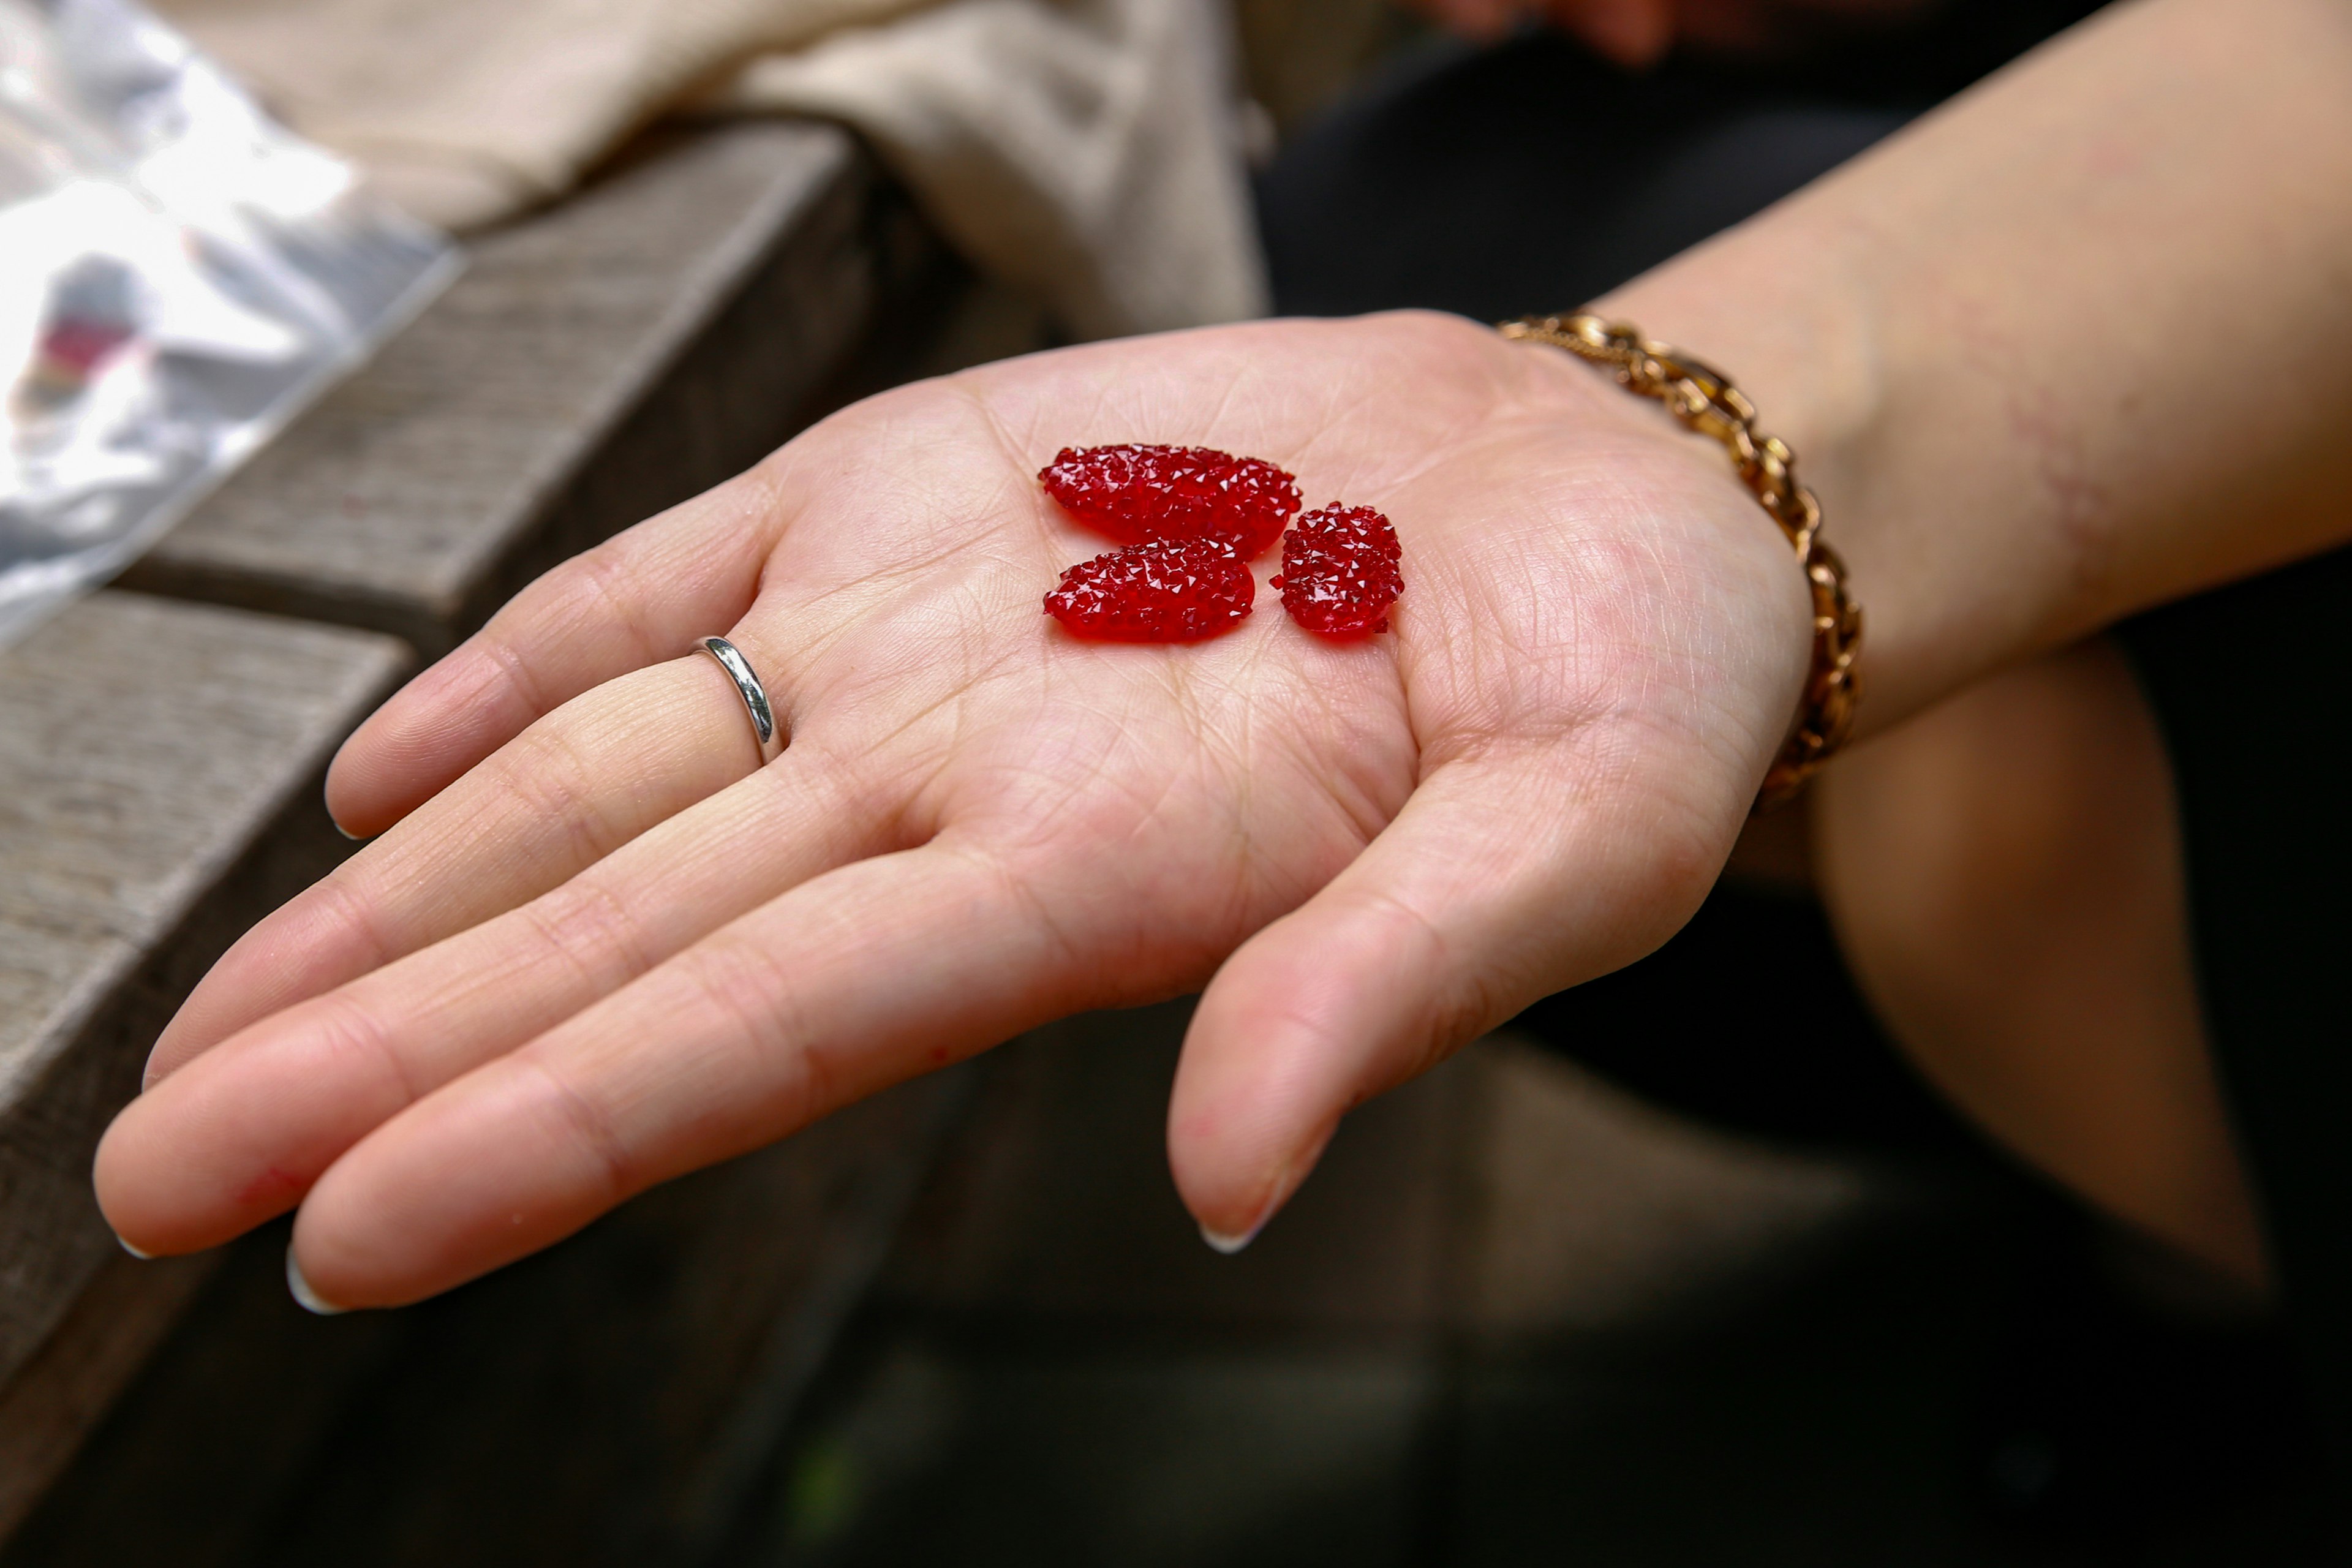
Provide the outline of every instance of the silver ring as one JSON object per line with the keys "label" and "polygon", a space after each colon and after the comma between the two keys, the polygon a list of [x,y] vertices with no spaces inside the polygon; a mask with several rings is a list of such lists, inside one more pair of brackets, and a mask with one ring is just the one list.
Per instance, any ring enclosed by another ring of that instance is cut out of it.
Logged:
{"label": "silver ring", "polygon": [[783,751],[786,742],[779,729],[772,705],[759,678],[740,651],[725,638],[714,636],[700,639],[698,647],[721,667],[731,679],[749,712],[764,766]]}

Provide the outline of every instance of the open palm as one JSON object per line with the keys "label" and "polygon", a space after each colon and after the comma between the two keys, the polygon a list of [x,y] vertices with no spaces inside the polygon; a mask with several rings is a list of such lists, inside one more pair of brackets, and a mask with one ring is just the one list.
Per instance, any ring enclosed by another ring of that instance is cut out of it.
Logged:
{"label": "open palm", "polygon": [[[1438,316],[1226,328],[1042,354],[884,395],[825,421],[750,473],[551,573],[369,721],[336,762],[329,802],[347,829],[381,837],[232,949],[158,1043],[147,1089],[110,1131],[97,1164],[100,1198],[121,1235],[148,1252],[209,1247],[299,1204],[296,1252],[319,1294],[349,1306],[414,1300],[547,1245],[646,1186],[778,1138],[855,1099],[1074,1010],[1146,1002],[1205,985],[1171,1108],[1170,1151],[1185,1200],[1214,1237],[1247,1236],[1295,1189],[1340,1115],[1538,996],[1631,961],[1675,930],[1710,884],[1790,714],[1807,656],[1805,591],[1785,543],[1709,448],[1566,357]],[[1408,587],[1387,636],[1334,644],[1289,624],[1272,595],[1231,635],[1183,647],[1082,643],[1039,613],[1058,570],[1103,548],[1041,495],[1034,472],[1061,446],[1133,440],[1212,446],[1264,457],[1297,473],[1307,503],[1373,504],[1396,521]],[[790,749],[763,769],[733,688],[692,646],[717,631],[744,650],[789,725]]]}

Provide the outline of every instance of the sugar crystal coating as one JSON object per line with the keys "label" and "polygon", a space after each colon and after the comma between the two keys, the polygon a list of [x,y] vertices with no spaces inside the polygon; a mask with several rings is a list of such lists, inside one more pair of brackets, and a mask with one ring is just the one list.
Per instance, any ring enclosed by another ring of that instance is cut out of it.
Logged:
{"label": "sugar crystal coating", "polygon": [[1207,448],[1127,444],[1079,449],[1066,448],[1038,475],[1047,492],[1075,517],[1113,538],[1130,544],[1155,539],[1219,536],[1232,541],[1243,560],[1254,559],[1272,543],[1302,504],[1293,476],[1269,463]]}
{"label": "sugar crystal coating", "polygon": [[1092,639],[1139,642],[1186,642],[1214,637],[1248,616],[1254,598],[1255,584],[1246,564],[1225,540],[1196,538],[1150,541],[1107,553],[1067,568],[1044,600],[1045,612],[1076,635]]}
{"label": "sugar crystal coating", "polygon": [[1281,593],[1285,607],[1300,626],[1334,637],[1363,637],[1388,630],[1387,612],[1405,588],[1400,571],[1401,548],[1391,521],[1375,509],[1331,505],[1305,513],[1283,538],[1282,573],[1270,581]]}

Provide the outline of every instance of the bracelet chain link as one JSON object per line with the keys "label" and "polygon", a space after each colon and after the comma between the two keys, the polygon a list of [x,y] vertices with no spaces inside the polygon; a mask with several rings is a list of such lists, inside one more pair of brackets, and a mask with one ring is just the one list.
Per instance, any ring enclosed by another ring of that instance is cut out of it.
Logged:
{"label": "bracelet chain link", "polygon": [[1499,325],[1506,338],[1551,344],[1611,370],[1620,383],[1639,395],[1663,401],[1683,425],[1724,445],[1742,479],[1793,546],[1809,584],[1813,610],[1812,660],[1794,727],[1766,775],[1756,804],[1759,810],[1789,797],[1843,745],[1851,731],[1858,689],[1855,664],[1862,636],[1862,612],[1848,593],[1843,563],[1819,538],[1822,513],[1816,498],[1794,479],[1795,456],[1782,440],[1757,430],[1755,408],[1722,373],[1661,342],[1646,339],[1632,325],[1578,312],[1568,316],[1530,316]]}

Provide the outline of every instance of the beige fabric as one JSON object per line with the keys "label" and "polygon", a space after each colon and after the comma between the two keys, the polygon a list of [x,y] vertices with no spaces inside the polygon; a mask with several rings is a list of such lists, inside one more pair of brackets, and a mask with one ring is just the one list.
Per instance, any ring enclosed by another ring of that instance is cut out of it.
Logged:
{"label": "beige fabric", "polygon": [[1072,334],[1090,337],[1237,319],[1263,311],[1265,296],[1232,125],[1223,21],[1210,0],[160,0],[159,9],[247,81],[296,130],[364,163],[388,193],[421,216],[459,230],[480,226],[562,194],[632,131],[668,112],[807,112],[838,119],[861,131],[975,264],[1041,296]]}

